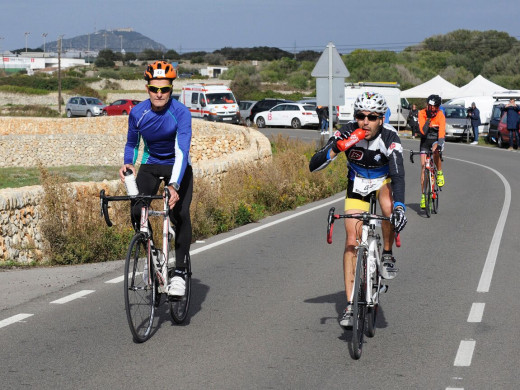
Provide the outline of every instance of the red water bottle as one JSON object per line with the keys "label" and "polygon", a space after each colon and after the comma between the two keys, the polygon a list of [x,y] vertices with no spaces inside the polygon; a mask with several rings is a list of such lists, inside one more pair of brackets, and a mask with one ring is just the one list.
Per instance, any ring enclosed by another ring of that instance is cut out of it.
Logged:
{"label": "red water bottle", "polygon": [[361,140],[365,138],[365,134],[366,134],[364,130],[358,128],[354,131],[352,133],[347,139],[345,139],[337,141],[337,146],[340,151],[344,151],[348,149],[357,143]]}

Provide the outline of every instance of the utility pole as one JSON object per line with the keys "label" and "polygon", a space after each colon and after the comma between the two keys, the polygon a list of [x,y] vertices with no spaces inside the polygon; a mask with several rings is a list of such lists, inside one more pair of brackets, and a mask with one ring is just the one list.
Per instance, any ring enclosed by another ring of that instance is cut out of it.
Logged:
{"label": "utility pole", "polygon": [[121,35],[119,35],[121,48],[121,53],[123,53],[123,47],[122,42],[123,36]]}
{"label": "utility pole", "polygon": [[105,42],[104,47],[106,51],[107,45],[107,35],[109,35],[105,32],[103,35],[105,39]]}
{"label": "utility pole", "polygon": [[24,33],[25,35],[25,50],[26,54],[28,50],[27,40],[27,36],[31,33],[30,32],[26,32]]}
{"label": "utility pole", "polygon": [[62,43],[62,39],[64,35],[60,35],[58,38],[58,111],[61,115],[61,64],[61,57]]}
{"label": "utility pole", "polygon": [[46,36],[49,34],[47,33],[42,33],[43,41],[43,48],[44,56],[45,58],[46,48]]}
{"label": "utility pole", "polygon": [[90,63],[90,33],[88,33],[88,39],[87,56],[87,63],[91,64]]}

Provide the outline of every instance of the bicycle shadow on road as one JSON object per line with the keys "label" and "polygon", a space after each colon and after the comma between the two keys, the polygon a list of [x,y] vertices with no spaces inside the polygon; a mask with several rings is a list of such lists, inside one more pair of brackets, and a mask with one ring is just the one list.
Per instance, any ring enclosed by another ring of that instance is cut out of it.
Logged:
{"label": "bicycle shadow on road", "polygon": [[419,216],[422,218],[428,218],[424,209],[421,208],[419,203],[414,203],[408,204],[407,202],[406,206],[408,210],[409,209],[414,210],[417,214]]}
{"label": "bicycle shadow on road", "polygon": [[[325,295],[317,297],[304,300],[305,303],[330,303],[335,304],[335,307],[337,315],[334,317],[322,317],[319,323],[324,324],[331,321],[338,323],[338,327],[342,328],[340,327],[338,318],[343,312],[346,306],[346,300],[345,291],[338,291],[337,293]],[[383,304],[378,306],[378,311],[376,321],[376,328],[386,328],[388,325],[384,315]],[[351,341],[351,337],[352,333],[350,330],[346,330],[339,338],[342,340]]]}
{"label": "bicycle shadow on road", "polygon": [[204,302],[209,291],[209,286],[204,284],[198,279],[192,278],[191,283],[191,298],[187,318],[182,324],[175,324],[171,318],[169,310],[169,305],[164,296],[161,300],[160,310],[158,314],[159,320],[153,332],[155,332],[162,326],[163,322],[171,324],[171,326],[186,326],[190,324],[191,318],[195,317],[201,310],[203,301]]}

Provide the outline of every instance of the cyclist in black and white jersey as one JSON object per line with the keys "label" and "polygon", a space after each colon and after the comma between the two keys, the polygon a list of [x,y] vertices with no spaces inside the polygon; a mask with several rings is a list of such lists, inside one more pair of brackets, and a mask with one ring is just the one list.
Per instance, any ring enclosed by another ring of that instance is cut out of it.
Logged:
{"label": "cyclist in black and white jersey", "polygon": [[[355,118],[333,134],[324,147],[312,157],[309,166],[311,171],[316,171],[324,168],[342,152],[346,153],[348,164],[348,181],[345,204],[345,213],[352,214],[369,211],[369,195],[376,190],[383,215],[391,217],[391,221],[382,221],[382,228],[384,245],[382,260],[382,276],[389,280],[396,276],[395,260],[392,251],[395,234],[401,231],[407,223],[405,212],[405,176],[403,163],[402,146],[396,130],[390,124],[384,124],[384,116],[388,108],[383,95],[367,92],[358,96],[354,104]],[[347,235],[343,259],[345,288],[348,303],[339,323],[343,326],[352,326],[352,294],[356,261],[356,239],[360,234],[360,226],[356,219],[344,219]],[[365,138],[348,148],[355,134],[362,134]]]}

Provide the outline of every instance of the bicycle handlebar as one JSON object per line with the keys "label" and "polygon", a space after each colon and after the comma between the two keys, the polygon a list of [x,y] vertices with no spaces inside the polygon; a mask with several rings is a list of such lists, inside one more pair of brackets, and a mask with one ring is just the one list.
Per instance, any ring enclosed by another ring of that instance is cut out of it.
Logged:
{"label": "bicycle handlebar", "polygon": [[[410,162],[414,164],[414,160],[413,156],[422,154],[423,152],[410,150]],[[445,161],[443,159],[443,155],[442,151],[438,151],[441,161]],[[429,151],[424,153],[425,154],[429,157],[435,152]]]}
{"label": "bicycle handlebar", "polygon": [[108,213],[108,203],[111,201],[117,201],[140,200],[149,199],[147,200],[163,199],[165,196],[167,205],[170,197],[170,192],[165,186],[164,191],[164,195],[139,195],[131,196],[127,195],[121,196],[105,196],[105,190],[100,191],[101,210],[101,214],[104,218],[106,223],[109,227],[113,226]]}

